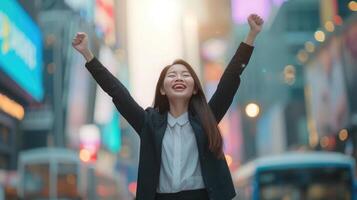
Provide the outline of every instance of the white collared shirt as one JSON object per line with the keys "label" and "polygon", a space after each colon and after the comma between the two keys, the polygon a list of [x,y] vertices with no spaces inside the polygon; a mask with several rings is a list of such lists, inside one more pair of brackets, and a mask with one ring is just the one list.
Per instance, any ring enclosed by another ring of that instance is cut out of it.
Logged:
{"label": "white collared shirt", "polygon": [[193,130],[189,122],[187,111],[176,119],[168,112],[168,124],[163,139],[161,156],[162,158],[160,171],[159,184],[157,188],[157,193],[173,193],[185,190],[192,190],[205,188],[201,172],[200,164],[196,140]]}

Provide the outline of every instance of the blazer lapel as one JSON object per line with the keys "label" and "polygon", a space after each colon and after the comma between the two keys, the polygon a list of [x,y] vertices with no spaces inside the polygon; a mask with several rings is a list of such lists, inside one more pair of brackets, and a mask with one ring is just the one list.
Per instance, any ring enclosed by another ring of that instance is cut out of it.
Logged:
{"label": "blazer lapel", "polygon": [[203,129],[202,128],[201,124],[198,118],[197,119],[197,115],[195,116],[194,116],[191,114],[189,114],[189,117],[190,123],[193,129],[195,136],[199,152],[199,153],[201,156],[204,155],[205,149],[207,143],[207,139]]}
{"label": "blazer lapel", "polygon": [[153,128],[156,128],[155,135],[155,145],[157,159],[158,157],[161,163],[161,159],[162,143],[163,139],[167,126],[167,112],[166,112],[163,114],[158,113],[158,117],[156,126]]}

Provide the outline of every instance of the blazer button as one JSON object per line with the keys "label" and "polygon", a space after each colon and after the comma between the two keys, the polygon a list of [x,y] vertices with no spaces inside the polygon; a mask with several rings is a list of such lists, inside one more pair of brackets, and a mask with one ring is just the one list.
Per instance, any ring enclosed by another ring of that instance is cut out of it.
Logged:
{"label": "blazer button", "polygon": [[241,65],[243,69],[244,68],[247,66],[244,64]]}

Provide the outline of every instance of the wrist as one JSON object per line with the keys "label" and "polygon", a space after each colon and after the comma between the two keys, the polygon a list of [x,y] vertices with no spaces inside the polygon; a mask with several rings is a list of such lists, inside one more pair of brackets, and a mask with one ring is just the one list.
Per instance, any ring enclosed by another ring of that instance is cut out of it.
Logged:
{"label": "wrist", "polygon": [[257,34],[251,31],[250,31],[245,40],[245,43],[251,46],[254,46],[254,42]]}
{"label": "wrist", "polygon": [[250,30],[248,34],[248,37],[254,38],[255,39],[259,32],[257,31]]}
{"label": "wrist", "polygon": [[94,56],[90,50],[89,49],[85,49],[82,53],[83,56],[87,62],[91,61],[94,57]]}

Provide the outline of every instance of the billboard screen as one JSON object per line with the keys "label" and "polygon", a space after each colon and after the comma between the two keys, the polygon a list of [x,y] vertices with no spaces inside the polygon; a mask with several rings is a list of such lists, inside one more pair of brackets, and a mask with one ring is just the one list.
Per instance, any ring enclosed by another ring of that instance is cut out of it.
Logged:
{"label": "billboard screen", "polygon": [[13,80],[23,89],[35,99],[40,102],[43,98],[42,71],[42,36],[39,28],[32,20],[19,4],[11,0],[2,0],[0,6],[0,70]]}

